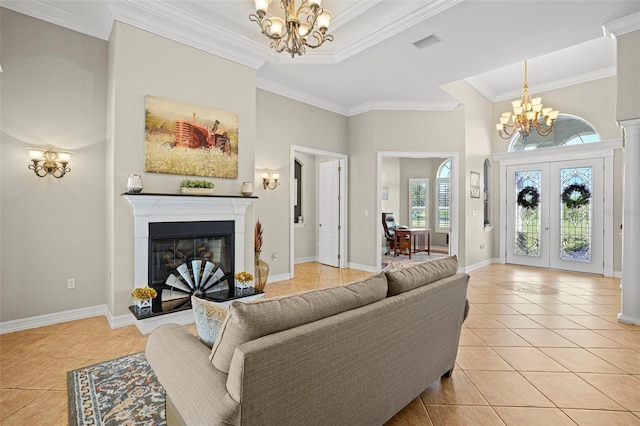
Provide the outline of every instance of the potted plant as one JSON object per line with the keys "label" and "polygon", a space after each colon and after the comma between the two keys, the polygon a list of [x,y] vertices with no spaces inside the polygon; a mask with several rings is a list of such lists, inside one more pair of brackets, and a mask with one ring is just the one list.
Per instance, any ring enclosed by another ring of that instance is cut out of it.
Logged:
{"label": "potted plant", "polygon": [[250,286],[249,282],[253,281],[254,278],[252,274],[248,272],[244,271],[235,274],[234,277],[238,283],[237,287],[242,288],[246,288]]}
{"label": "potted plant", "polygon": [[139,287],[134,289],[135,290],[131,293],[133,300],[134,298],[135,303],[138,308],[144,308],[151,307],[151,300],[158,295],[155,289],[150,287]]}
{"label": "potted plant", "polygon": [[213,182],[205,180],[185,179],[181,181],[180,187],[183,194],[187,194],[208,195],[213,194],[214,184]]}

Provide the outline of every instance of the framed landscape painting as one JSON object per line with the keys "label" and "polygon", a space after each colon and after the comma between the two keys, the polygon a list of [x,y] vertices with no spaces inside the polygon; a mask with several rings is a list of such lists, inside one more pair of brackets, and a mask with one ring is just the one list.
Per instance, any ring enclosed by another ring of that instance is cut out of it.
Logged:
{"label": "framed landscape painting", "polygon": [[203,176],[235,179],[238,175],[238,114],[146,95],[145,100],[145,172],[198,176]]}

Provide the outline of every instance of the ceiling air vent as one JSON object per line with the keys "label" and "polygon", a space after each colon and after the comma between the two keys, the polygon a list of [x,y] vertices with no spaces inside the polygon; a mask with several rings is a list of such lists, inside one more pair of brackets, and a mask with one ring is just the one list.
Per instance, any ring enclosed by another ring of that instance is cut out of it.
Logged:
{"label": "ceiling air vent", "polygon": [[441,40],[436,34],[432,34],[428,36],[413,43],[416,48],[419,49],[424,49],[428,47],[432,46],[440,42]]}

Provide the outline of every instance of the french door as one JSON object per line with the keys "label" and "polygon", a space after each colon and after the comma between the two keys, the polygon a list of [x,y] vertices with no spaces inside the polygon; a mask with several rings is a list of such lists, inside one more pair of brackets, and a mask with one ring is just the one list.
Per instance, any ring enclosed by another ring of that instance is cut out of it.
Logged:
{"label": "french door", "polygon": [[603,160],[599,158],[589,159],[507,166],[507,247],[506,259],[508,263],[600,274],[604,272],[603,255],[604,242],[603,231]]}

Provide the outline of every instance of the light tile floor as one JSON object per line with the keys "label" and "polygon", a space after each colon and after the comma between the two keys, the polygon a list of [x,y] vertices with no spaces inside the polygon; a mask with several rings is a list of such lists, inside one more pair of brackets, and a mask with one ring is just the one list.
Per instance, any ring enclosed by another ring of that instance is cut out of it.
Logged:
{"label": "light tile floor", "polygon": [[[468,294],[471,305],[470,314],[463,328],[456,368],[451,378],[435,382],[393,418],[387,425],[640,425],[640,327],[616,322],[620,304],[619,280],[589,275],[496,264],[472,272]],[[143,350],[146,340],[133,326],[112,330],[103,316],[0,335],[0,425],[67,425],[66,371]],[[296,279],[270,284],[266,288],[267,297],[339,285],[365,277],[368,273],[349,269],[341,270],[313,263],[296,265]],[[523,281],[542,284],[558,289],[560,293],[552,295],[533,295],[504,289],[497,284],[506,281]]]}

